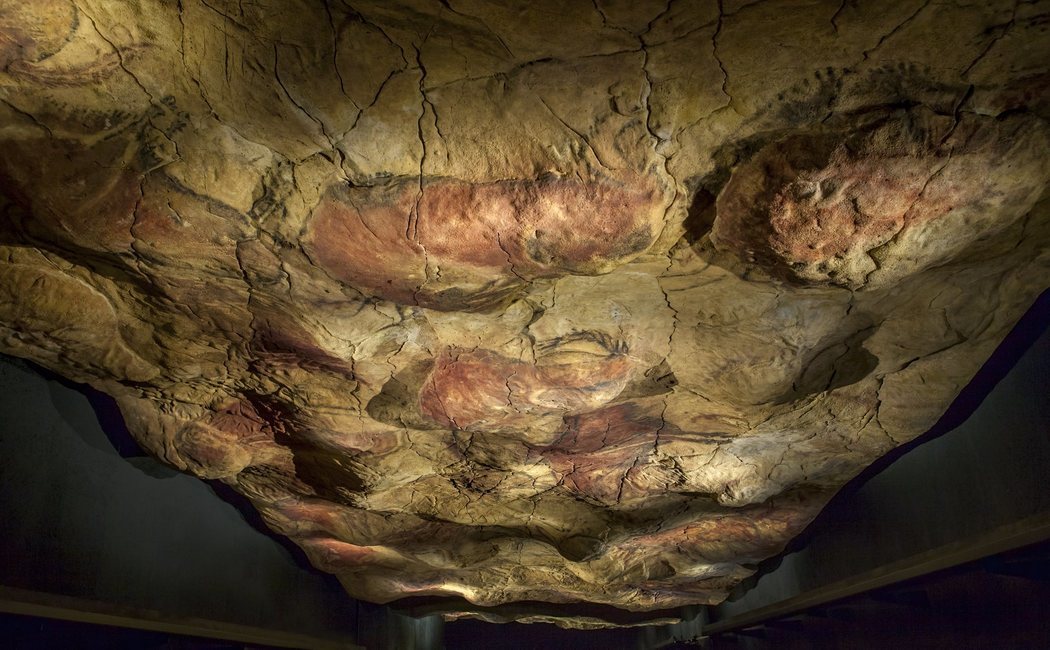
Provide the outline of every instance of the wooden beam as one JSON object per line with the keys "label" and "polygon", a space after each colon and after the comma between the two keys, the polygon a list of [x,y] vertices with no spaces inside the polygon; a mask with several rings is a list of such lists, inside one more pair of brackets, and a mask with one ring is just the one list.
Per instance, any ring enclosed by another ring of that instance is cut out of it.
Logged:
{"label": "wooden beam", "polygon": [[702,632],[705,636],[743,628],[893,584],[1011,550],[1050,539],[1050,513],[1045,513],[999,527],[970,539],[956,542],[866,571],[852,577],[825,585],[775,603],[704,625]]}
{"label": "wooden beam", "polygon": [[365,650],[349,641],[241,625],[219,621],[191,618],[173,618],[156,611],[117,606],[112,604],[53,594],[0,586],[0,612],[11,614],[41,617],[95,624],[255,644],[314,650]]}

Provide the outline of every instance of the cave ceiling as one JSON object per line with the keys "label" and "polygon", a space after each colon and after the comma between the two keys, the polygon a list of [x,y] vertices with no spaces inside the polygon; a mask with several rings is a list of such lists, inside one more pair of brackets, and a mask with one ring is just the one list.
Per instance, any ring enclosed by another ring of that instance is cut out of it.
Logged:
{"label": "cave ceiling", "polygon": [[423,597],[448,603],[448,614],[543,620],[563,614],[567,625],[602,625],[572,607],[605,606],[657,615],[686,605],[714,603],[803,530],[841,486],[878,458],[929,429],[1038,294],[1049,285],[1050,2],[794,1],[479,1],[0,0],[0,348],[115,397],[133,436],[150,453],[180,470],[230,485],[355,597],[381,603]]}

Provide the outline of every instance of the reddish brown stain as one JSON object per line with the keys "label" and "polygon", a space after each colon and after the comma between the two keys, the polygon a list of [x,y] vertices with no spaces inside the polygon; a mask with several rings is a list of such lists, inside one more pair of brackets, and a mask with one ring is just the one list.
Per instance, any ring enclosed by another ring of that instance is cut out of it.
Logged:
{"label": "reddish brown stain", "polygon": [[934,194],[926,190],[927,182],[946,161],[947,157],[932,157],[925,160],[906,159],[843,161],[826,169],[802,174],[774,196],[770,204],[770,245],[775,252],[786,260],[815,262],[846,254],[855,247],[866,249],[884,241],[903,228],[923,223],[946,214],[960,198],[957,192],[947,196],[941,187]]}
{"label": "reddish brown stain", "polygon": [[316,500],[292,500],[273,506],[280,517],[294,523],[298,532],[306,536],[321,534],[330,535],[337,535],[345,523],[346,517],[340,506],[327,502]]}
{"label": "reddish brown stain", "polygon": [[422,247],[406,238],[407,222],[406,215],[412,210],[413,196],[407,188],[394,201],[362,210],[345,190],[333,190],[314,210],[304,243],[311,256],[334,277],[356,287],[392,301],[407,304],[415,304],[414,294],[425,280],[425,259]]}
{"label": "reddish brown stain", "polygon": [[543,415],[558,415],[594,408],[620,392],[626,382],[630,364],[625,355],[615,353],[603,358],[595,356],[593,361],[568,364],[539,365],[505,357],[488,350],[467,351],[450,348],[440,355],[421,392],[420,403],[423,413],[444,426],[455,429],[496,431],[527,425],[532,418]]}
{"label": "reddish brown stain", "polygon": [[821,492],[786,494],[767,503],[702,515],[695,519],[657,532],[632,537],[625,544],[631,548],[674,548],[691,555],[713,562],[744,562],[752,559],[757,560],[779,552],[787,541],[801,532],[826,503],[831,495]]}
{"label": "reddish brown stain", "polygon": [[674,424],[663,420],[660,413],[661,406],[647,405],[635,402],[626,402],[582,414],[565,417],[563,432],[553,444],[538,450],[560,476],[565,487],[605,505],[610,505],[654,491],[665,492],[674,488],[675,474],[666,470],[652,455],[658,448],[658,442],[669,442],[675,439],[689,441],[703,440],[708,441],[725,439],[726,433],[684,431]]}
{"label": "reddish brown stain", "polygon": [[[655,235],[654,215],[658,194],[642,179],[637,187],[599,182],[588,183],[558,178],[539,179],[476,184],[439,180],[424,185],[422,193],[415,182],[383,188],[332,188],[313,212],[304,243],[311,257],[336,278],[373,295],[396,302],[440,309],[470,309],[500,302],[509,287],[528,279],[566,274],[604,272],[646,250]],[[488,294],[480,305],[468,297],[476,293]]]}
{"label": "reddish brown stain", "polygon": [[546,451],[550,454],[561,453],[574,455],[594,453],[629,444],[642,440],[649,442],[661,426],[660,418],[647,413],[634,403],[626,403],[612,406],[593,412],[566,418],[566,426],[564,434]]}
{"label": "reddish brown stain", "polygon": [[947,119],[918,112],[894,116],[878,126],[847,133],[796,135],[764,146],[754,157],[736,169],[716,201],[717,213],[711,236],[717,246],[786,279],[859,286],[868,280],[858,269],[873,264],[867,261],[868,253],[891,241],[902,232],[942,218],[962,206],[979,206],[986,198],[986,188],[974,181],[983,174],[995,174],[1004,153],[1001,143],[983,146],[980,162],[972,160],[976,141],[998,132],[996,124],[970,123],[953,133]]}
{"label": "reddish brown stain", "polygon": [[107,140],[87,149],[75,141],[48,139],[5,142],[0,149],[0,181],[4,190],[31,213],[33,218],[24,226],[41,239],[63,242],[78,249],[112,253],[127,253],[134,239],[131,233],[135,208],[141,196],[140,190],[141,174],[131,166],[114,169],[113,165],[119,165],[127,147],[127,142],[116,139]]}
{"label": "reddish brown stain", "polygon": [[162,174],[152,174],[141,185],[141,192],[133,211],[134,219],[131,227],[136,254],[148,260],[154,260],[174,266],[191,266],[206,276],[239,277],[243,274],[237,262],[237,241],[243,236],[238,226],[240,216],[229,208],[209,199],[191,194],[189,190],[177,186]]}
{"label": "reddish brown stain", "polygon": [[298,539],[297,542],[310,557],[314,564],[322,570],[335,573],[349,569],[376,564],[382,559],[380,554],[373,548],[351,544],[327,537]]}
{"label": "reddish brown stain", "polygon": [[241,441],[264,440],[272,440],[273,436],[269,424],[250,402],[241,400],[228,405],[217,411],[207,420],[209,425],[228,434]]}
{"label": "reddish brown stain", "polygon": [[562,476],[562,484],[571,490],[605,505],[617,504],[622,498],[625,490],[632,491],[630,481],[644,463],[642,461],[653,451],[658,431],[662,434],[660,417],[644,412],[637,404],[625,403],[565,419],[565,431],[555,443],[540,451],[555,472]]}

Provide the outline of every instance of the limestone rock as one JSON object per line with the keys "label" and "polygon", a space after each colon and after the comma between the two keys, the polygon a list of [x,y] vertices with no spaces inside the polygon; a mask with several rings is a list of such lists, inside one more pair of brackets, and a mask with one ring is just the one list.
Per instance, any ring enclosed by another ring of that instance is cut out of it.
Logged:
{"label": "limestone rock", "polygon": [[174,467],[233,486],[354,596],[382,603],[419,596],[443,599],[449,615],[595,626],[616,622],[573,605],[612,606],[666,620],[675,606],[715,602],[801,531],[838,488],[879,456],[928,430],[1049,280],[1050,2],[943,4],[918,1],[526,2],[341,0],[244,3],[227,0],[0,0],[0,348],[114,395],[142,447]]}

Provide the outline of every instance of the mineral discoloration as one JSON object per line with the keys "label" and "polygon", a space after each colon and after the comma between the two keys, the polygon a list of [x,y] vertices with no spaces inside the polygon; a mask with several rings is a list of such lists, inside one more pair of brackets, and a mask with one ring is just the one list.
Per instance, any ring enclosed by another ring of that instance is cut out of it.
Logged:
{"label": "mineral discoloration", "polygon": [[1043,153],[1050,145],[1044,122],[1018,115],[1001,120],[977,117],[951,118],[920,110],[893,112],[880,123],[848,133],[794,136],[767,146],[734,172],[719,197],[712,238],[716,245],[764,267],[776,275],[809,284],[838,285],[853,289],[893,282],[929,266],[947,261],[975,238],[1004,229],[1032,209],[1048,179]]}
{"label": "mineral discoloration", "polygon": [[582,602],[648,613],[632,623],[666,621],[679,605],[716,602],[805,526],[839,487],[881,455],[929,429],[1050,278],[1047,2],[915,5],[898,1],[792,5],[774,0],[737,7],[664,2],[588,3],[269,3],[55,0],[0,2],[0,348],[114,395],[141,446],[177,469],[230,484],[354,596],[384,603],[416,595],[446,599],[449,615],[594,627],[617,622],[573,607]]}
{"label": "mineral discoloration", "polygon": [[[659,417],[639,412],[639,406],[629,403],[565,419],[564,429],[554,443],[541,452],[561,478],[563,485],[573,492],[604,506],[615,506],[624,501],[637,501],[651,491],[648,486],[654,479],[661,492],[675,486],[674,469],[647,462],[647,458],[656,451],[663,421]],[[649,474],[644,481],[641,473]]]}
{"label": "mineral discoloration", "polygon": [[333,276],[378,298],[445,311],[490,309],[507,303],[529,280],[570,274],[605,273],[643,253],[655,239],[662,214],[660,195],[640,178],[635,181],[641,188],[606,181],[586,182],[549,176],[541,179],[474,184],[445,180],[401,182],[378,188],[332,188],[315,209],[305,237],[307,251]]}
{"label": "mineral discoloration", "polygon": [[470,431],[527,431],[536,420],[553,415],[560,416],[594,409],[615,398],[624,388],[632,364],[623,353],[612,351],[603,356],[586,353],[571,353],[561,362],[552,359],[553,353],[535,363],[509,359],[489,351],[449,350],[437,357],[434,370],[424,385],[420,399],[423,412],[443,426]]}

